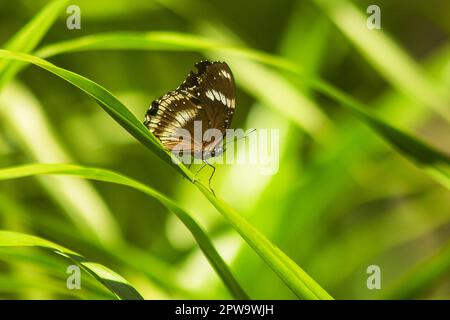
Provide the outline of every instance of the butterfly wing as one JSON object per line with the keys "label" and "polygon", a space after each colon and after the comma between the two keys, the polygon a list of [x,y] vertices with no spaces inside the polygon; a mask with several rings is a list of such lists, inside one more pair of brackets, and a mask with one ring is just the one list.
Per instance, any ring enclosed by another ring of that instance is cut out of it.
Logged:
{"label": "butterfly wing", "polygon": [[[223,62],[217,62],[201,61],[195,65],[198,70],[197,74],[191,71],[184,82],[175,90],[152,102],[152,105],[147,112],[144,123],[155,136],[159,138],[167,149],[172,150],[175,146],[189,152],[193,155],[200,153],[208,147],[212,147],[221,141],[202,141],[203,133],[208,129],[214,128],[220,130],[223,136],[230,125],[234,111],[235,103],[235,88],[233,76],[227,64]],[[194,130],[194,121],[201,121],[202,127],[202,133],[200,137],[196,137]],[[178,134],[178,129],[186,129],[190,134],[191,139],[187,141]]]}

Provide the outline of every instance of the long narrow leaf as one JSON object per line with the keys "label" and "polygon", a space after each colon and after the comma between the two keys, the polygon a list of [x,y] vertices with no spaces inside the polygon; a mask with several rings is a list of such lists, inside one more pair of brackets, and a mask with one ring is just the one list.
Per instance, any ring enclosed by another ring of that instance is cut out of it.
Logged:
{"label": "long narrow leaf", "polygon": [[120,299],[135,300],[143,300],[142,296],[137,292],[138,291],[122,277],[113,271],[100,264],[88,261],[85,257],[71,250],[47,240],[31,235],[9,231],[0,230],[0,247],[29,246],[41,247],[66,257],[70,259],[86,271]]}
{"label": "long narrow leaf", "polygon": [[[8,41],[3,47],[3,48],[14,51],[18,51],[26,53],[32,52],[46,33],[56,19],[58,15],[67,4],[68,0],[56,0],[50,2],[27,24]],[[5,61],[0,61],[0,89],[10,80],[11,80],[20,69],[22,63],[15,61],[3,60]]]}
{"label": "long narrow leaf", "polygon": [[426,172],[430,174],[434,179],[448,189],[450,189],[450,157],[442,152],[437,150],[409,134],[400,130],[377,117],[368,113],[360,103],[346,94],[323,82],[314,80],[305,81],[315,88],[319,89],[323,92],[339,101],[357,117],[376,132],[394,147],[414,163],[424,168]]}

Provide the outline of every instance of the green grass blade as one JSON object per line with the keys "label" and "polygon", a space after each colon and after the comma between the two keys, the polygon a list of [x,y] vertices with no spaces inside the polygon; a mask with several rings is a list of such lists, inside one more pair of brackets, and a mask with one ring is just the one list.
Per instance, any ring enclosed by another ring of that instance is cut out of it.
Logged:
{"label": "green grass blade", "polygon": [[103,109],[140,142],[158,155],[167,163],[173,166],[196,185],[207,198],[241,235],[248,243],[299,298],[316,299],[331,299],[332,297],[311,278],[296,264],[286,255],[276,247],[237,213],[222,201],[213,195],[210,189],[199,180],[194,180],[194,174],[187,169],[182,163],[172,161],[172,155],[163,149],[162,145],[149,131],[121,102],[105,89],[94,82],[82,76],[54,65],[42,59],[29,55],[0,50],[0,57],[32,63],[53,73],[79,88],[95,99]]}
{"label": "green grass blade", "polygon": [[224,202],[218,199],[213,202],[213,196],[203,185],[201,190],[215,207],[232,225],[247,242],[261,257],[288,286],[299,297],[310,299],[333,299],[322,287],[284,253],[244,219],[240,214]]}
{"label": "green grass blade", "polygon": [[[348,1],[340,0],[314,0],[318,5],[330,18],[342,32],[376,70],[400,92],[404,94],[414,101],[418,100],[433,109],[449,122],[450,120],[450,114],[449,109],[450,99],[448,93],[440,92],[436,90],[436,86],[427,76],[417,63],[391,39],[385,30],[369,30],[366,25],[367,16],[358,10],[355,5]],[[383,6],[381,6],[381,14],[383,14]]]}
{"label": "green grass blade", "polygon": [[[68,0],[56,0],[49,3],[27,24],[18,32],[2,47],[9,50],[28,53],[32,52],[46,33],[56,19],[58,15],[67,4]],[[20,70],[22,63],[15,61],[9,61],[5,60],[0,62],[0,89],[10,80],[14,77],[16,73]]]}
{"label": "green grass blade", "polygon": [[135,180],[111,171],[94,168],[90,168],[74,165],[50,164],[36,164],[34,165],[28,165],[4,169],[0,169],[0,180],[10,179],[41,174],[59,174],[76,176],[88,179],[119,184],[134,188],[158,200],[181,220],[192,234],[201,249],[234,298],[239,299],[250,299],[235,279],[228,267],[214,247],[211,241],[205,232],[189,214],[178,206],[175,202],[153,189]]}
{"label": "green grass blade", "polygon": [[117,32],[94,34],[55,43],[47,45],[35,51],[35,55],[43,58],[47,58],[64,53],[98,50],[151,50],[174,51],[191,51],[193,50],[202,52],[209,51],[225,50],[226,52],[235,56],[240,57],[289,70],[297,66],[289,61],[260,51],[229,44],[207,38],[185,33],[181,33],[169,31],[152,31],[150,32]]}
{"label": "green grass blade", "polygon": [[309,82],[312,86],[333,97],[353,113],[357,117],[370,127],[394,147],[414,163],[425,169],[427,173],[446,188],[450,190],[450,157],[442,152],[437,150],[409,134],[398,129],[364,110],[364,106],[348,95],[337,90],[333,87],[323,82],[313,80]]}
{"label": "green grass blade", "polygon": [[142,296],[122,277],[106,267],[100,264],[88,261],[86,258],[71,250],[47,240],[31,235],[9,231],[0,230],[0,247],[31,246],[40,247],[62,255],[70,259],[86,271],[105,286],[109,290],[119,298],[121,299],[138,300],[143,300]]}

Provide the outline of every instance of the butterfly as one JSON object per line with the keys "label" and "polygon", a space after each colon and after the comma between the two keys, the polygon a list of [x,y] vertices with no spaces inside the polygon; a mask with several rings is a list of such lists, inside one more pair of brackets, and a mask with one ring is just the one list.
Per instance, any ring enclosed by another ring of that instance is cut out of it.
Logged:
{"label": "butterfly", "polygon": [[[206,165],[212,167],[213,171],[209,179],[210,184],[216,168],[210,164],[206,159],[220,155],[224,151],[222,143],[227,130],[230,126],[235,109],[235,87],[234,78],[230,68],[225,62],[203,60],[195,64],[197,72],[190,71],[183,83],[177,88],[152,102],[145,116],[144,125],[161,141],[165,148],[171,151],[178,150],[189,153],[192,157],[203,160],[203,165],[196,174]],[[204,134],[211,129],[215,129],[219,136],[212,139],[204,139]],[[179,133],[181,129],[187,130],[189,139],[184,139]],[[201,133],[196,135],[195,131],[201,123]]]}

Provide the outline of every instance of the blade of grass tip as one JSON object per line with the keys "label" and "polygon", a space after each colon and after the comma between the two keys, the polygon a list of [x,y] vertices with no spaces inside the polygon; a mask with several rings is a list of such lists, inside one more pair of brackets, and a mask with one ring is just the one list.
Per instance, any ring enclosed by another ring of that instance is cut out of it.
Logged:
{"label": "blade of grass tip", "polygon": [[[58,15],[67,4],[69,0],[57,0],[49,2],[29,23],[28,23],[19,31],[2,47],[12,51],[18,51],[28,53],[34,50],[34,49],[47,32],[56,19]],[[10,80],[14,77],[21,67],[22,63],[15,61],[3,60],[5,61],[0,61],[0,89]]]}
{"label": "blade of grass tip", "polygon": [[125,279],[113,271],[100,264],[88,261],[86,258],[71,250],[47,240],[31,235],[10,231],[0,230],[0,247],[29,246],[41,247],[61,255],[70,259],[87,272],[120,299],[141,300],[143,299],[136,289],[129,284]]}
{"label": "blade of grass tip", "polygon": [[450,113],[448,107],[450,103],[450,96],[444,92],[438,92],[434,84],[416,62],[383,30],[371,30],[366,26],[367,17],[361,12],[351,2],[342,0],[315,0],[318,6],[323,10],[350,41],[373,66],[388,81],[401,92],[409,97],[413,100],[419,100],[426,105],[430,107],[448,121],[450,121]]}
{"label": "blade of grass tip", "polygon": [[194,183],[206,195],[208,199],[223,215],[240,233],[252,233],[246,239],[250,245],[299,298],[316,299],[329,299],[332,297],[327,293],[297,265],[255,229],[251,225],[212,194],[211,190],[198,180],[194,180],[194,174],[187,169],[182,163],[173,161],[176,157],[164,149],[162,145],[147,129],[121,102],[105,89],[94,82],[77,74],[58,67],[42,59],[29,55],[0,50],[0,57],[30,62],[47,70],[57,75],[81,89],[96,100],[104,109],[110,115],[139,141],[161,157],[167,163],[173,166]]}
{"label": "blade of grass tip", "polygon": [[200,248],[214,269],[234,298],[248,300],[249,298],[232,274],[225,262],[216,250],[208,236],[204,231],[191,216],[191,215],[181,208],[172,200],[155,190],[135,180],[112,171],[101,169],[84,167],[75,165],[53,164],[36,164],[0,169],[0,180],[10,179],[45,174],[52,174],[69,175],[94,180],[118,184],[130,187],[138,190],[156,199],[177,216],[189,230],[198,244]]}
{"label": "blade of grass tip", "polygon": [[[191,292],[177,284],[177,272],[174,267],[143,250],[124,243],[112,246],[105,246],[100,243],[91,241],[78,232],[74,232],[72,225],[64,221],[55,220],[53,215],[29,215],[23,205],[9,195],[0,193],[0,220],[12,214],[28,227],[36,230],[45,229],[47,234],[56,239],[64,239],[78,247],[87,247],[111,259],[116,263],[130,267],[134,270],[143,274],[168,293],[173,294],[191,299],[195,298]],[[85,181],[84,180],[73,177],[74,180]]]}
{"label": "blade of grass tip", "polygon": [[[285,141],[281,141],[280,146],[288,146],[287,150],[280,149],[280,161],[283,165],[266,186],[255,205],[253,211],[258,213],[252,219],[252,223],[260,228],[281,246],[285,248],[292,248],[299,258],[301,253],[318,241],[304,242],[299,247],[298,237],[292,237],[292,243],[280,241],[282,235],[288,236],[286,231],[304,224],[302,220],[304,216],[308,216],[308,210],[315,208],[315,200],[321,204],[327,203],[329,197],[308,197],[305,192],[293,192],[293,186],[298,183],[298,175],[292,175],[298,165],[298,159],[292,157],[292,146],[299,146],[302,142],[298,135],[291,133],[296,129],[291,125],[286,136]],[[280,44],[279,54],[302,65],[307,74],[317,74],[328,47],[329,31],[331,25],[325,17],[317,17],[310,3],[296,3],[288,19]],[[242,250],[233,264],[237,269],[246,266],[248,270],[239,271],[245,273],[247,283],[254,283],[252,289],[258,291],[265,286],[273,287],[275,292],[279,285],[273,277],[267,277],[266,283],[258,284],[257,279],[265,275],[253,271],[261,268],[260,264],[256,264],[255,260],[250,258],[246,250]],[[289,210],[286,206],[292,200],[296,202],[309,204],[297,211]],[[325,182],[326,188],[321,188],[321,193],[329,194],[331,189],[335,190],[338,188],[331,188],[338,181],[334,180]],[[298,77],[289,72],[289,79],[295,84],[299,83]],[[308,201],[296,201],[301,197]],[[267,219],[267,214],[271,214],[271,220]],[[314,276],[325,283],[321,277]],[[283,206],[278,205],[283,202]],[[289,197],[290,193],[294,196]]]}

